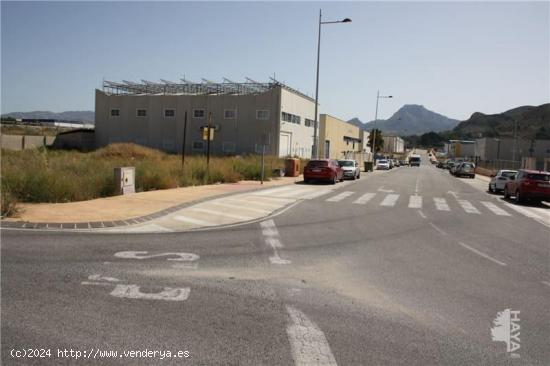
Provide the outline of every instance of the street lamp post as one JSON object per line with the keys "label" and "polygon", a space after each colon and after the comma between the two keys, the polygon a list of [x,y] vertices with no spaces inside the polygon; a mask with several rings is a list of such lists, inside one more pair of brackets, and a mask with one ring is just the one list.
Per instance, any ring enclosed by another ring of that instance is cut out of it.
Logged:
{"label": "street lamp post", "polygon": [[371,148],[373,151],[373,160],[376,153],[376,147],[375,149],[376,143],[376,126],[378,115],[378,111],[379,99],[382,98],[393,98],[393,96],[392,95],[386,96],[380,96],[379,89],[377,92],[377,97],[375,115],[372,144]]}
{"label": "street lamp post", "polygon": [[312,159],[319,159],[318,152],[318,101],[319,79],[319,73],[320,55],[321,33],[321,25],[325,24],[346,23],[351,22],[351,18],[346,18],[342,20],[338,21],[330,21],[322,22],[322,12],[320,8],[319,14],[318,37],[318,44],[316,76],[315,106],[314,136],[313,139]]}

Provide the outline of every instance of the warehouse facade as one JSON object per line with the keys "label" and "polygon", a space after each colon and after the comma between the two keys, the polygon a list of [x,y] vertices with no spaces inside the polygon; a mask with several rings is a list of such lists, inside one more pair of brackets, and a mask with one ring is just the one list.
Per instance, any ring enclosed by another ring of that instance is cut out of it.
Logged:
{"label": "warehouse facade", "polygon": [[[315,111],[315,102],[312,98],[273,79],[267,83],[259,83],[249,79],[243,83],[237,83],[227,80],[222,83],[215,83],[205,80],[201,83],[194,83],[182,79],[181,83],[165,81],[158,83],[144,81],[140,83],[103,81],[103,90],[95,90],[95,134],[97,148],[119,142],[134,143],[172,153],[180,153],[185,145],[185,153],[204,154],[207,147],[207,141],[203,140],[203,128],[210,123],[214,131],[210,146],[211,155],[260,154],[265,145],[265,153],[282,157],[293,156],[304,158],[311,157]],[[187,124],[185,129],[185,115],[187,111]],[[184,128],[186,137],[183,142]]]}

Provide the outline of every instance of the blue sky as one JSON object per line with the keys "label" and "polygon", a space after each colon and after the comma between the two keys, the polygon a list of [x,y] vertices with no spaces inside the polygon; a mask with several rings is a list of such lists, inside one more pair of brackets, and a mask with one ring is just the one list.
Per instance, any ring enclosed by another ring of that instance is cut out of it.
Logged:
{"label": "blue sky", "polygon": [[41,110],[94,110],[94,88],[100,88],[103,78],[110,80],[177,80],[185,75],[189,79],[199,81],[201,77],[220,82],[225,77],[243,82],[245,76],[264,82],[274,74],[280,80],[310,95],[314,95],[318,10],[323,9],[324,21],[352,17],[353,23],[324,25],[322,32],[320,94],[321,111],[347,120],[355,116],[366,122],[374,118],[377,88],[384,94],[393,94],[396,98],[381,100],[379,117],[386,118],[404,104],[419,104],[452,118],[467,119],[473,112],[496,113],[521,105],[537,105],[549,102],[550,37],[549,2],[456,2],[201,2],[1,2],[1,8],[1,93],[2,112]]}

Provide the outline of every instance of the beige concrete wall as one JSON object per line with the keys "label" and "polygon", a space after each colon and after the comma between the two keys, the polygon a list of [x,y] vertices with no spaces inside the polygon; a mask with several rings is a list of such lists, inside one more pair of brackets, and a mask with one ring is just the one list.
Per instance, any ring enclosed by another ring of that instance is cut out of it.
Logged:
{"label": "beige concrete wall", "polygon": [[48,136],[26,135],[10,135],[2,134],[0,137],[1,148],[6,149],[13,150],[17,150],[37,148],[45,146],[50,146],[54,143],[55,136]]}
{"label": "beige concrete wall", "polygon": [[[343,158],[348,154],[354,152],[362,152],[363,148],[362,137],[362,132],[359,128],[344,121],[326,114],[321,114],[320,118],[319,147],[319,157],[336,159]],[[326,152],[326,142],[330,141],[330,151]],[[355,143],[350,141],[346,141],[345,137],[356,139]]]}
{"label": "beige concrete wall", "polygon": [[[289,140],[290,144],[289,148],[291,156],[297,156],[303,158],[310,158],[313,144],[314,126],[305,126],[305,119],[315,120],[315,105],[314,101],[302,97],[298,97],[290,91],[281,88],[281,112],[290,113],[301,117],[300,124],[295,124],[281,120],[280,127],[279,144],[284,137]],[[281,148],[279,152],[279,156],[287,156],[288,154]]]}

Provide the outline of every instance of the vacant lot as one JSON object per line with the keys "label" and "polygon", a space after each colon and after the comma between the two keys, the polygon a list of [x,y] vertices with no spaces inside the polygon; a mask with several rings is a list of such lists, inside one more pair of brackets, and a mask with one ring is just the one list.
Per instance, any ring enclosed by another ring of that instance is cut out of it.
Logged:
{"label": "vacant lot", "polygon": [[[261,176],[261,156],[229,157],[211,157],[210,162],[210,170],[206,170],[206,160],[204,156],[188,156],[185,160],[185,170],[181,170],[181,157],[131,144],[115,144],[89,153],[48,150],[2,151],[1,181],[2,195],[2,215],[9,215],[16,202],[66,202],[86,200],[113,195],[115,191],[115,185],[113,171],[114,167],[131,166],[136,167],[136,191],[145,191],[206,184],[236,182],[240,180],[259,180]],[[267,180],[271,177],[273,169],[282,168],[284,164],[282,159],[269,156],[265,159]]]}

